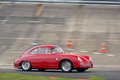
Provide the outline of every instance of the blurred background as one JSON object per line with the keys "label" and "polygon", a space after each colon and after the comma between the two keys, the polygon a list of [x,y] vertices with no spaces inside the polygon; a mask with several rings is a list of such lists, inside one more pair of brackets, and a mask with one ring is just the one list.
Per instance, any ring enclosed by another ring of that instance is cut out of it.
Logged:
{"label": "blurred background", "polygon": [[[92,57],[95,65],[97,67],[93,69],[101,69],[104,67],[108,66],[112,66],[113,67],[109,70],[118,70],[120,66],[120,63],[117,61],[120,61],[120,48],[119,50],[120,44],[120,7],[118,6],[106,6],[88,5],[82,6],[84,5],[68,5],[48,4],[40,5],[36,6],[36,4],[16,4],[12,3],[14,4],[0,4],[0,62],[0,67],[13,67],[13,61],[27,50],[34,46],[38,45],[49,44],[57,45],[61,47],[66,52],[81,54],[88,55]],[[72,49],[68,49],[67,44],[71,43],[72,47]],[[101,52],[104,47],[104,50],[106,51]],[[105,70],[110,69],[108,68]],[[104,46],[103,48],[102,45]]]}

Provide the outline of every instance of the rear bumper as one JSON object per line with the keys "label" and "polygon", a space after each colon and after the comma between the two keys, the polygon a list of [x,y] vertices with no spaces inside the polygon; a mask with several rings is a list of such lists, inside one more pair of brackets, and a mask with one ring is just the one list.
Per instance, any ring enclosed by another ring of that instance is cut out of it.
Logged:
{"label": "rear bumper", "polygon": [[21,69],[21,66],[14,66],[14,68],[19,69]]}
{"label": "rear bumper", "polygon": [[21,68],[19,65],[15,64],[14,63],[14,68],[18,69],[22,69]]}
{"label": "rear bumper", "polygon": [[21,69],[21,66],[19,66],[19,63],[15,62],[14,63],[14,68]]}

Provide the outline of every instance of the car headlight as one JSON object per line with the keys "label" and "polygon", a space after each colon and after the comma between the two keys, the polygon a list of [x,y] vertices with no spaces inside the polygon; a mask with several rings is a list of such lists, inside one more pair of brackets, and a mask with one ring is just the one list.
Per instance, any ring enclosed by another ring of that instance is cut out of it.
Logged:
{"label": "car headlight", "polygon": [[82,60],[79,56],[78,58],[78,61],[81,62],[82,62]]}
{"label": "car headlight", "polygon": [[93,62],[92,58],[90,56],[89,60],[92,62]]}

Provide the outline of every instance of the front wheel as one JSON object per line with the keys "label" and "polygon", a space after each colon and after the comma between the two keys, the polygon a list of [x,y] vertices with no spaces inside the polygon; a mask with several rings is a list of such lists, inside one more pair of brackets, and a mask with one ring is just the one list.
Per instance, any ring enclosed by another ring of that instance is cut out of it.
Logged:
{"label": "front wheel", "polygon": [[61,62],[61,68],[63,72],[72,72],[73,67],[71,62],[67,60],[65,60]]}
{"label": "front wheel", "polygon": [[23,71],[31,71],[31,66],[30,62],[25,61],[21,63],[21,67]]}

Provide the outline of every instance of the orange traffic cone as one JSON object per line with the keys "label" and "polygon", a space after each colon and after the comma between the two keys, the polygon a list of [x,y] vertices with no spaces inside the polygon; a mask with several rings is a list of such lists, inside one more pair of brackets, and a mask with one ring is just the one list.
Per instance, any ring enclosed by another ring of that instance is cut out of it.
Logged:
{"label": "orange traffic cone", "polygon": [[68,40],[66,46],[67,49],[72,49],[73,45],[72,46],[72,41],[70,40]]}
{"label": "orange traffic cone", "polygon": [[100,53],[106,53],[107,51],[105,42],[102,42],[101,46]]}

